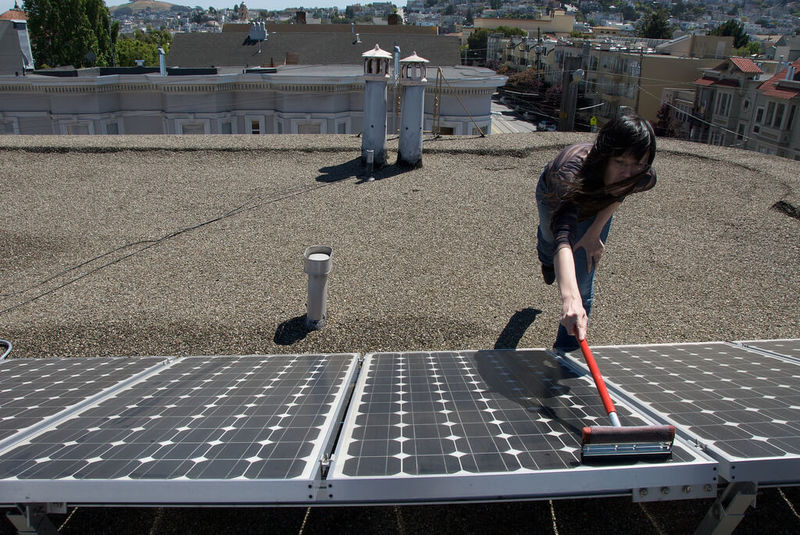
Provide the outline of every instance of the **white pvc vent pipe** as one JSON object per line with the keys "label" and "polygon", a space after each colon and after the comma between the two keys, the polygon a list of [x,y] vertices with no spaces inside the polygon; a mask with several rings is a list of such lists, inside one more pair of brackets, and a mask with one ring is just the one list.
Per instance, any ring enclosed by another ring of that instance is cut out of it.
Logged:
{"label": "white pvc vent pipe", "polygon": [[327,314],[326,308],[327,296],[328,276],[332,267],[332,247],[319,245],[306,248],[304,255],[304,271],[308,276],[308,289],[306,327],[310,330],[316,330],[324,327]]}

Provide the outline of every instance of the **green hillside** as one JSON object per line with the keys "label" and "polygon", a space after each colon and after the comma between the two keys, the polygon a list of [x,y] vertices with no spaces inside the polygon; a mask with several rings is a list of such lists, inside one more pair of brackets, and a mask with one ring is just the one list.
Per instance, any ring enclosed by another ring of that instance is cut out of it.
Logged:
{"label": "green hillside", "polygon": [[133,0],[131,2],[108,8],[112,15],[130,14],[134,14],[148,9],[153,12],[158,12],[169,11],[174,7],[186,8],[184,6],[180,6],[166,2],[153,0]]}

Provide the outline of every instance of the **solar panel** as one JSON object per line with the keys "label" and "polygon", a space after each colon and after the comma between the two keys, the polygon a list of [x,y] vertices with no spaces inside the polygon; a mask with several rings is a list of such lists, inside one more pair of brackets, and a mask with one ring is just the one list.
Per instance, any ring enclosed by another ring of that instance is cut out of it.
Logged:
{"label": "solar panel", "polygon": [[[443,499],[490,498],[500,496],[534,497],[543,495],[620,493],[653,483],[669,472],[671,481],[685,479],[685,484],[700,489],[716,480],[713,468],[704,456],[677,442],[670,462],[637,464],[621,467],[588,467],[580,462],[581,430],[584,425],[607,424],[607,419],[591,378],[577,375],[542,350],[499,350],[485,351],[378,353],[366,356],[327,481],[332,484],[331,500],[358,497],[363,500],[404,501]],[[619,407],[620,418],[630,426],[651,423],[624,404]]]}
{"label": "solar panel", "polygon": [[757,349],[796,359],[800,362],[800,339],[783,339],[779,340],[754,340],[738,342],[746,347]]}
{"label": "solar panel", "polygon": [[313,494],[313,481],[319,477],[321,457],[329,450],[336,423],[344,408],[345,394],[357,368],[357,355],[226,356],[181,358],[141,381],[129,386],[0,455],[0,503],[12,503],[22,492],[34,502],[67,501],[74,503],[242,503],[307,501]]}
{"label": "solar panel", "polygon": [[166,361],[164,357],[144,357],[140,358],[32,359],[9,359],[0,361],[0,448],[16,434],[44,421],[114,386]]}
{"label": "solar panel", "polygon": [[681,431],[721,460],[720,473],[729,481],[738,480],[757,481],[761,483],[800,483],[800,365],[790,360],[771,356],[729,344],[717,343],[604,347],[593,348],[593,353],[604,376],[617,387],[671,421]]}

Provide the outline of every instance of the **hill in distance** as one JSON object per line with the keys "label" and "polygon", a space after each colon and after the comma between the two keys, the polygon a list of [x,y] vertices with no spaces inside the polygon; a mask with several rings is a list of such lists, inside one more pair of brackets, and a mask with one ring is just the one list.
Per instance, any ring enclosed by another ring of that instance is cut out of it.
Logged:
{"label": "hill in distance", "polygon": [[133,14],[150,9],[151,12],[166,12],[174,9],[181,10],[190,9],[189,7],[156,0],[133,0],[133,1],[117,6],[109,7],[109,10],[112,15],[118,15]]}

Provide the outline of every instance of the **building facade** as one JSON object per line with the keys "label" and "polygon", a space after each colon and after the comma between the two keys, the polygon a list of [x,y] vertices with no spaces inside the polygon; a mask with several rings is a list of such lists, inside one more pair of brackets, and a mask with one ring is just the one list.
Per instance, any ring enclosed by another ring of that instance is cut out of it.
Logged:
{"label": "building facade", "polygon": [[[276,68],[211,74],[180,74],[171,68],[165,77],[156,72],[140,74],[108,74],[110,70],[94,69],[82,70],[70,77],[36,75],[20,76],[0,76],[0,134],[354,134],[362,131],[364,81],[360,65],[319,66],[288,65]],[[478,128],[488,132],[491,124],[490,97],[507,79],[483,67],[443,67],[438,81],[436,68],[430,69],[425,104],[425,129],[431,131],[436,120],[442,134],[475,134]],[[399,85],[391,83],[388,92],[388,123],[391,133],[399,126]]]}
{"label": "building facade", "polygon": [[797,109],[800,104],[800,59],[790,64],[782,63],[775,73],[765,74],[761,66],[746,58],[731,58],[715,68],[704,72],[702,77],[695,81],[696,91],[691,120],[690,140],[716,145],[733,146],[794,159],[800,159],[800,131],[797,127]]}

